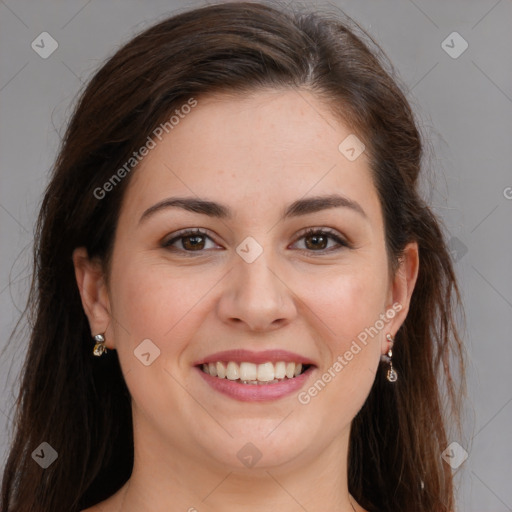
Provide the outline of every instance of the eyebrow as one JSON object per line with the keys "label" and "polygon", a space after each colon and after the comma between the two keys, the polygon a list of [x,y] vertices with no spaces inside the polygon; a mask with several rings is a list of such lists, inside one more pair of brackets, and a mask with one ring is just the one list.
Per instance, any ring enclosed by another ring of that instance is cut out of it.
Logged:
{"label": "eyebrow", "polygon": [[[172,197],[163,200],[148,208],[144,212],[139,220],[139,224],[156,213],[169,208],[180,208],[184,210],[205,215],[216,218],[223,219],[230,219],[234,216],[232,210],[226,206],[216,202],[199,198],[185,197]],[[286,209],[281,220],[306,215],[328,209],[341,207],[348,208],[356,212],[364,218],[368,219],[367,215],[359,203],[341,195],[337,194],[316,196],[300,199],[290,204]]]}

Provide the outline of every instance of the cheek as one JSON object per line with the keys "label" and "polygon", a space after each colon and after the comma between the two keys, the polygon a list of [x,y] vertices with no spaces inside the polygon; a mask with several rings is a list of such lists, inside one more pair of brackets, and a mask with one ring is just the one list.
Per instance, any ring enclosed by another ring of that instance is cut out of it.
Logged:
{"label": "cheek", "polygon": [[385,274],[376,272],[369,268],[362,268],[349,267],[331,273],[315,280],[313,287],[310,280],[304,283],[301,296],[307,305],[325,326],[324,330],[337,350],[343,350],[347,342],[355,338],[362,332],[374,325],[379,319],[379,315],[384,312],[386,297],[386,283]]}
{"label": "cheek", "polygon": [[158,346],[164,359],[171,356],[176,359],[184,349],[191,334],[196,331],[208,293],[218,280],[218,275],[206,272],[193,272],[189,269],[172,267],[164,263],[157,264],[135,259],[130,262],[120,260],[117,268],[112,271],[112,312],[116,322],[119,326],[115,335],[119,350],[123,351],[129,349],[133,351],[142,340],[150,339]]}
{"label": "cheek", "polygon": [[[382,320],[386,304],[386,277],[384,265],[369,267],[347,268],[327,278],[315,281],[317,285],[304,288],[303,297],[308,297],[305,301],[317,318],[318,331],[322,332],[321,342],[318,343],[318,350],[324,352],[325,365],[318,373],[317,378],[301,403],[306,402],[309,398],[336,410],[343,408],[347,421],[355,415],[364,402],[372,386],[379,363],[382,337],[385,335],[388,319]],[[319,400],[314,397],[322,395]]]}
{"label": "cheek", "polygon": [[135,405],[154,424],[171,425],[176,404],[183,404],[183,389],[180,383],[184,381],[184,371],[188,363],[183,356],[206,313],[208,292],[218,280],[206,273],[194,275],[193,273],[163,265],[134,260],[130,261],[119,259],[117,268],[112,268],[112,311],[114,320],[116,349],[127,385]]}

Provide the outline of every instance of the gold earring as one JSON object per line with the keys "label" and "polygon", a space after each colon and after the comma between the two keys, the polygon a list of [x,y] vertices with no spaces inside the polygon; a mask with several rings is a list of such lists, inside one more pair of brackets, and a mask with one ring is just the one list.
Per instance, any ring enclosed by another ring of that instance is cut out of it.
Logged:
{"label": "gold earring", "polygon": [[386,336],[386,338],[391,344],[387,353],[387,359],[389,363],[389,368],[387,372],[387,380],[390,382],[396,382],[398,378],[398,374],[397,373],[393,367],[392,362],[392,345],[394,342],[394,338],[389,332]]}
{"label": "gold earring", "polygon": [[98,334],[94,336],[94,341],[95,339],[96,343],[93,350],[93,354],[98,357],[99,357],[108,351],[105,345],[105,338],[103,334]]}

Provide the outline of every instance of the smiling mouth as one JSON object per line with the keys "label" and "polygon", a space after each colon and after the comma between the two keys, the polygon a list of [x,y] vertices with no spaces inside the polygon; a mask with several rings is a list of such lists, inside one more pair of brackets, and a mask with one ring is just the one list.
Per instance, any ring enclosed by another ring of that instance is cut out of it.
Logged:
{"label": "smiling mouth", "polygon": [[266,385],[273,384],[293,379],[302,374],[313,365],[291,362],[278,361],[274,363],[268,362],[257,364],[249,362],[219,361],[216,362],[204,363],[198,366],[205,373],[219,379],[224,379],[248,385]]}

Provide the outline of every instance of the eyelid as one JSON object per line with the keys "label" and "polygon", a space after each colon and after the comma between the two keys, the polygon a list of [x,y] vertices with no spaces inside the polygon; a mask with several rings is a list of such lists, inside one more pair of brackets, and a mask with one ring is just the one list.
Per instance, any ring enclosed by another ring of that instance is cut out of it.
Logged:
{"label": "eyelid", "polygon": [[323,234],[327,235],[336,242],[339,246],[334,248],[326,249],[315,251],[303,249],[298,249],[302,252],[306,252],[309,254],[315,254],[320,255],[336,251],[342,248],[346,248],[350,249],[354,247],[351,242],[349,242],[347,238],[336,230],[331,228],[323,227],[310,227],[300,232],[295,239],[292,245],[296,243],[304,237],[313,235],[318,234]]}
{"label": "eyelid", "polygon": [[[202,235],[208,238],[218,245],[209,231],[202,228],[185,228],[165,237],[160,243],[163,248],[168,248],[172,246],[170,245],[181,238],[185,238],[191,236],[198,235]],[[176,250],[183,253],[192,253],[195,251],[186,251],[178,249]],[[196,251],[199,253],[204,251]]]}
{"label": "eyelid", "polygon": [[[328,249],[322,249],[317,251],[305,249],[296,249],[300,252],[319,256],[339,251],[344,248],[350,249],[354,247],[346,238],[335,229],[324,227],[309,227],[301,231],[295,238],[295,241],[290,245],[294,245],[300,240],[305,237],[320,234],[327,235],[330,239],[335,241],[339,245],[336,247],[332,247]],[[204,249],[193,251],[189,251],[173,247],[172,244],[182,238],[197,235],[202,235],[218,245],[209,231],[202,228],[184,228],[163,239],[161,246],[188,256],[198,256],[205,253],[208,250]]]}

